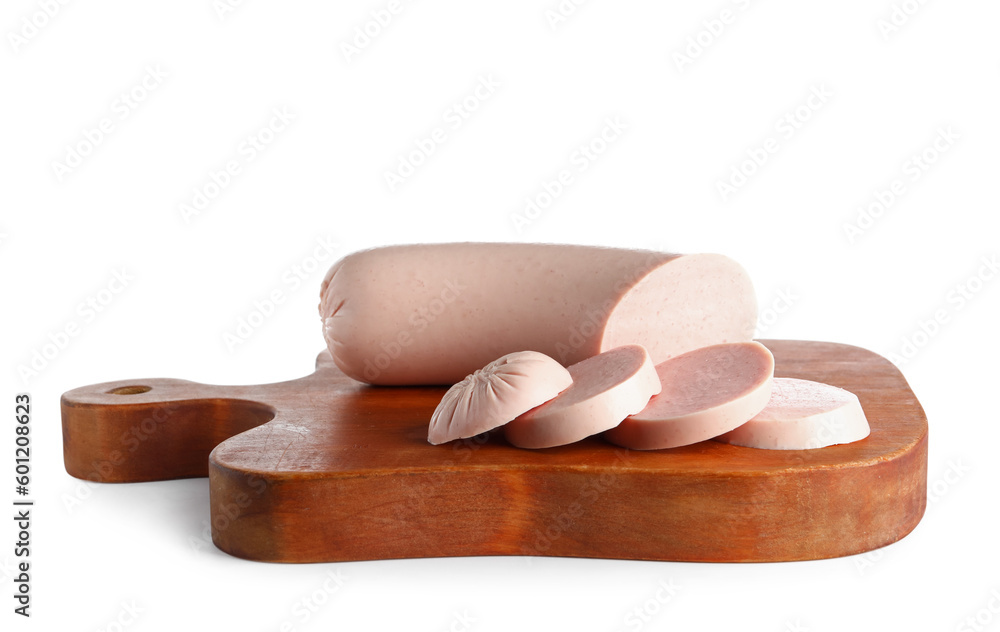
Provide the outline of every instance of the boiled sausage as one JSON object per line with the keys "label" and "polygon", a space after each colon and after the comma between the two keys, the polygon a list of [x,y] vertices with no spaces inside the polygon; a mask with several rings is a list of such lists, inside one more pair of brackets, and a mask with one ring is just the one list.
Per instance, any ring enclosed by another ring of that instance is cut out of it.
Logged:
{"label": "boiled sausage", "polygon": [[567,366],[619,346],[635,343],[646,347],[654,363],[704,345],[750,340],[756,323],[756,299],[749,277],[739,263],[718,254],[677,255],[659,252],[570,245],[502,243],[450,243],[383,247],[354,253],[333,264],[322,284],[320,309],[324,336],[337,366],[348,376],[368,383],[392,385],[453,384],[502,355],[525,350],[543,352]]}
{"label": "boiled sausage", "polygon": [[524,448],[546,448],[572,443],[616,426],[629,415],[643,409],[651,397],[660,391],[661,385],[647,351],[639,345],[626,345],[589,358],[568,367],[574,383],[553,399],[523,414],[504,426],[505,437],[513,445]]}

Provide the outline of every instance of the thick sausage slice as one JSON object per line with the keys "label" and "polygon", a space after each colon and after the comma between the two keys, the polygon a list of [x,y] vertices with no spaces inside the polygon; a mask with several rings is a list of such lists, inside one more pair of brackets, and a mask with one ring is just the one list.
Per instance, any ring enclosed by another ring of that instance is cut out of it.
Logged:
{"label": "thick sausage slice", "polygon": [[538,352],[524,351],[503,356],[471,374],[448,390],[433,414],[429,426],[428,441],[435,445],[461,438],[472,437],[503,425],[525,412],[553,398],[572,384],[572,378],[568,370],[553,359]]}
{"label": "thick sausage slice", "polygon": [[626,345],[589,358],[569,367],[573,382],[567,389],[553,399],[523,414],[504,426],[505,437],[513,445],[524,448],[543,448],[569,444],[616,426],[628,415],[641,410],[660,389],[660,383],[648,353],[640,345]]}
{"label": "thick sausage slice", "polygon": [[452,384],[498,357],[525,349],[545,353],[567,366],[616,347],[633,343],[645,345],[655,364],[689,350],[717,343],[751,340],[756,321],[756,299],[749,277],[740,265],[725,256],[713,254],[678,255],[658,252],[569,245],[502,243],[448,243],[381,247],[348,255],[330,267],[322,286],[320,309],[324,335],[337,366],[352,378],[375,384]]}
{"label": "thick sausage slice", "polygon": [[652,398],[642,411],[625,419],[621,424],[605,433],[605,438],[618,445],[632,449],[648,450],[678,447],[710,439],[744,424],[763,409],[769,400],[774,368],[773,355],[758,342],[742,342],[708,346],[682,354],[657,365],[656,370],[662,386],[661,392]]}
{"label": "thick sausage slice", "polygon": [[812,449],[861,440],[870,434],[869,424],[857,396],[843,389],[822,383],[792,378],[774,378],[771,399],[765,408],[746,424],[715,438],[718,441],[749,447],[771,449]]}

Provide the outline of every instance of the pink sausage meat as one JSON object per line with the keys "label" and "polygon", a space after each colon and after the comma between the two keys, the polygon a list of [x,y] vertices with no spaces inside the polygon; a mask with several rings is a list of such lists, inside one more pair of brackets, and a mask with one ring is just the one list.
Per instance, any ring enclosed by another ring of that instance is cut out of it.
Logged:
{"label": "pink sausage meat", "polygon": [[324,336],[337,366],[352,378],[377,385],[453,384],[502,355],[525,350],[541,352],[567,366],[619,346],[635,343],[646,347],[654,363],[704,345],[750,340],[756,323],[756,298],[746,271],[730,258],[715,254],[678,255],[659,252],[570,245],[502,243],[450,243],[382,247],[350,254],[333,265],[322,283],[320,309]]}
{"label": "pink sausage meat", "polygon": [[605,433],[605,438],[618,445],[632,449],[646,450],[671,448],[704,441],[742,425],[763,409],[769,400],[774,368],[773,356],[767,348],[756,341],[715,345],[691,351],[668,360],[655,367],[663,388],[642,411],[625,419],[621,424]]}
{"label": "pink sausage meat", "polygon": [[628,415],[641,410],[660,389],[660,383],[648,353],[640,345],[626,345],[589,358],[569,367],[573,382],[568,388],[553,399],[526,412],[504,426],[505,437],[513,445],[524,448],[546,448],[572,443],[616,426]]}
{"label": "pink sausage meat", "polygon": [[471,374],[448,390],[433,413],[429,426],[428,441],[436,445],[456,439],[472,437],[505,424],[525,412],[553,398],[572,384],[572,377],[568,370],[550,357],[530,350],[506,355]]}
{"label": "pink sausage meat", "polygon": [[718,441],[748,447],[768,449],[812,449],[862,440],[870,434],[870,427],[857,395],[832,385],[794,378],[774,378],[772,394],[766,407],[750,421],[714,439]]}

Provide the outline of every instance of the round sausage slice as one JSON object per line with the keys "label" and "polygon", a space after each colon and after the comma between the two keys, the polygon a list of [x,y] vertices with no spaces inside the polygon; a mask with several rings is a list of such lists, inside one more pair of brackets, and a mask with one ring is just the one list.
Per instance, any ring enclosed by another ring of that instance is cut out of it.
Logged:
{"label": "round sausage slice", "polygon": [[648,352],[641,345],[625,345],[597,355],[570,366],[568,370],[573,379],[572,385],[553,399],[519,416],[504,427],[505,436],[511,444],[524,448],[543,448],[569,444],[614,427],[630,414],[641,410],[660,389],[660,383]]}
{"label": "round sausage slice", "polygon": [[772,396],[766,407],[746,424],[715,438],[718,441],[742,446],[769,449],[812,449],[861,440],[870,434],[869,424],[857,396],[850,392],[832,385],[794,378],[774,378]]}
{"label": "round sausage slice", "polygon": [[742,425],[763,409],[769,400],[774,367],[773,355],[757,341],[707,346],[678,356],[656,365],[656,370],[662,386],[661,392],[652,398],[642,411],[625,419],[621,424],[605,433],[605,438],[618,445],[632,449],[648,450],[678,447],[710,439]]}
{"label": "round sausage slice", "polygon": [[448,390],[434,412],[429,425],[428,442],[436,445],[457,439],[471,437],[503,425],[525,412],[555,397],[572,383],[570,372],[551,357],[532,351],[522,351],[503,356],[471,374]]}

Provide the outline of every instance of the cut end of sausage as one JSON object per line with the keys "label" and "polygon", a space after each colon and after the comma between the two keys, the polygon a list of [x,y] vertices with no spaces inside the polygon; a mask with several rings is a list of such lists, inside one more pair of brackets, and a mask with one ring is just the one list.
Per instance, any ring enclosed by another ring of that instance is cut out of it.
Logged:
{"label": "cut end of sausage", "polygon": [[832,385],[794,378],[774,378],[771,398],[763,410],[744,425],[714,438],[718,441],[753,448],[794,450],[819,448],[862,440],[870,434],[870,427],[857,395]]}
{"label": "cut end of sausage", "polygon": [[653,397],[642,411],[625,419],[622,423],[604,434],[607,440],[623,447],[642,450],[663,449],[687,445],[710,439],[744,424],[766,406],[769,400],[775,361],[769,350],[758,342],[741,342],[714,345],[697,349],[669,359],[655,366],[662,391]]}
{"label": "cut end of sausage", "polygon": [[693,254],[681,256],[658,265],[626,292],[610,313],[601,343],[601,351],[632,343],[641,344],[646,348],[655,364],[692,350],[717,344],[752,340],[757,318],[756,296],[749,276],[743,267],[730,258],[717,254]]}
{"label": "cut end of sausage", "polygon": [[555,360],[543,354],[531,351],[524,351],[505,355],[471,374],[448,390],[433,414],[429,426],[428,441],[435,445],[462,438],[472,437],[505,424],[525,412],[555,397],[571,385],[572,379],[570,372]]}
{"label": "cut end of sausage", "polygon": [[505,437],[513,445],[523,448],[545,448],[573,443],[616,426],[629,415],[643,409],[651,397],[661,390],[660,382],[647,351],[641,345],[626,345],[589,358],[568,367],[574,383],[557,397],[526,412],[504,426]]}

